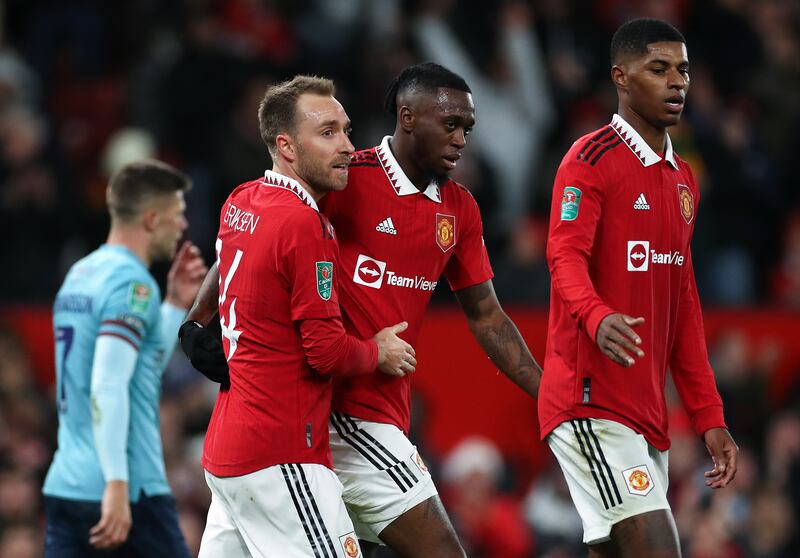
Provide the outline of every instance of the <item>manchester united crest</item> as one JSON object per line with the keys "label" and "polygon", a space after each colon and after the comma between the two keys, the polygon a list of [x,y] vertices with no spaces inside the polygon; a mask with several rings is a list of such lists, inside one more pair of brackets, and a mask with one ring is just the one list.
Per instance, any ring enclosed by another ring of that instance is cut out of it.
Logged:
{"label": "manchester united crest", "polygon": [[436,216],[436,242],[443,252],[449,251],[456,244],[456,223],[455,216],[437,213]]}
{"label": "manchester united crest", "polygon": [[693,219],[695,210],[693,195],[689,187],[683,184],[677,184],[678,190],[680,209],[682,215],[687,224],[691,223]]}
{"label": "manchester united crest", "polygon": [[623,471],[622,474],[625,479],[629,494],[645,496],[653,489],[653,483],[648,469],[646,465],[642,465]]}
{"label": "manchester united crest", "polygon": [[350,558],[358,558],[362,557],[362,555],[354,532],[352,532],[347,534],[340,537],[340,541],[347,557]]}

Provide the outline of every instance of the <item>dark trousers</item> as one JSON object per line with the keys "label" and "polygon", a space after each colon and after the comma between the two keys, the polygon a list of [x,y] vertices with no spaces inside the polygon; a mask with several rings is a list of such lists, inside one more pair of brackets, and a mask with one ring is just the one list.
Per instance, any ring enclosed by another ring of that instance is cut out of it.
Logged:
{"label": "dark trousers", "polygon": [[99,502],[77,501],[46,496],[44,501],[46,524],[45,547],[45,558],[168,558],[189,558],[190,555],[179,526],[174,497],[167,495],[160,495],[148,497],[142,494],[138,501],[131,504],[132,526],[127,540],[123,545],[111,551],[99,551],[89,544],[89,529],[99,522],[101,515],[101,507]]}

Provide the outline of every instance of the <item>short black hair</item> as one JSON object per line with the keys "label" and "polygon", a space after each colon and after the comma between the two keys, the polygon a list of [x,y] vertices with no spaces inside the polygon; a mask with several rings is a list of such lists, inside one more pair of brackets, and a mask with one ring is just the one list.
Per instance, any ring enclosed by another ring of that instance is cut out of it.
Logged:
{"label": "short black hair", "polygon": [[622,56],[631,54],[636,55],[647,54],[647,45],[658,42],[677,42],[686,43],[684,36],[672,25],[662,20],[650,18],[641,18],[628,21],[619,27],[612,38],[610,49],[611,65],[616,64]]}
{"label": "short black hair", "polygon": [[392,80],[387,89],[384,104],[385,109],[394,117],[397,111],[397,96],[401,93],[412,89],[428,93],[434,92],[441,87],[471,93],[471,90],[464,79],[455,73],[440,65],[432,62],[426,62],[407,67],[396,77]]}

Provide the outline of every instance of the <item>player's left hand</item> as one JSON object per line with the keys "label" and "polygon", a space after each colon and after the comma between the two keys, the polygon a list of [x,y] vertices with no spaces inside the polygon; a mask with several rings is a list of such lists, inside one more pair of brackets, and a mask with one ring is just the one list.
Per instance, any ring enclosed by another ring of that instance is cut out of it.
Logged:
{"label": "player's left hand", "polygon": [[712,428],[705,432],[703,437],[707,448],[714,462],[714,468],[710,471],[705,472],[706,481],[706,485],[713,489],[725,487],[734,479],[737,469],[737,464],[738,448],[727,429],[721,428]]}
{"label": "player's left hand", "polygon": [[189,308],[198,292],[204,277],[208,270],[200,254],[200,250],[189,241],[185,241],[178,251],[167,276],[166,301],[180,308]]}

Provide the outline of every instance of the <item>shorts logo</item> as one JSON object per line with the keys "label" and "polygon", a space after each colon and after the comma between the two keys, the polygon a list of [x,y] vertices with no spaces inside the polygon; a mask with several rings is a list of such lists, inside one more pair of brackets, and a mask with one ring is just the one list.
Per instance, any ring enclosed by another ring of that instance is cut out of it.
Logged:
{"label": "shorts logo", "polygon": [[678,190],[680,209],[682,215],[687,224],[690,224],[694,216],[694,202],[693,195],[689,187],[683,184],[678,184],[677,186]]}
{"label": "shorts logo", "polygon": [[627,248],[627,271],[647,271],[649,266],[649,241],[638,241],[628,241]]}
{"label": "shorts logo", "polygon": [[436,216],[436,242],[443,252],[446,252],[452,248],[455,244],[456,239],[455,220],[455,216],[437,213]]}
{"label": "shorts logo", "polygon": [[147,284],[139,282],[133,282],[129,293],[128,304],[131,310],[134,312],[142,314],[146,313],[149,307],[151,290]]}
{"label": "shorts logo", "polygon": [[627,487],[630,494],[635,495],[645,496],[651,492],[654,487],[652,478],[646,465],[641,465],[626,470],[622,472]]}
{"label": "shorts logo", "polygon": [[350,532],[340,537],[339,538],[345,553],[348,558],[358,558],[362,556],[356,537],[354,532]]}
{"label": "shorts logo", "polygon": [[326,262],[316,262],[316,278],[317,292],[322,299],[326,301],[330,299],[332,294],[333,266],[333,262]]}
{"label": "shorts logo", "polygon": [[561,204],[561,221],[573,221],[577,218],[579,210],[579,206],[582,194],[581,190],[575,187],[569,186],[564,188]]}
{"label": "shorts logo", "polygon": [[423,474],[429,474],[428,468],[427,467],[420,455],[419,452],[415,452],[414,461],[417,466]]}
{"label": "shorts logo", "polygon": [[355,268],[353,279],[355,283],[376,289],[381,287],[386,267],[386,263],[361,254],[358,258]]}

